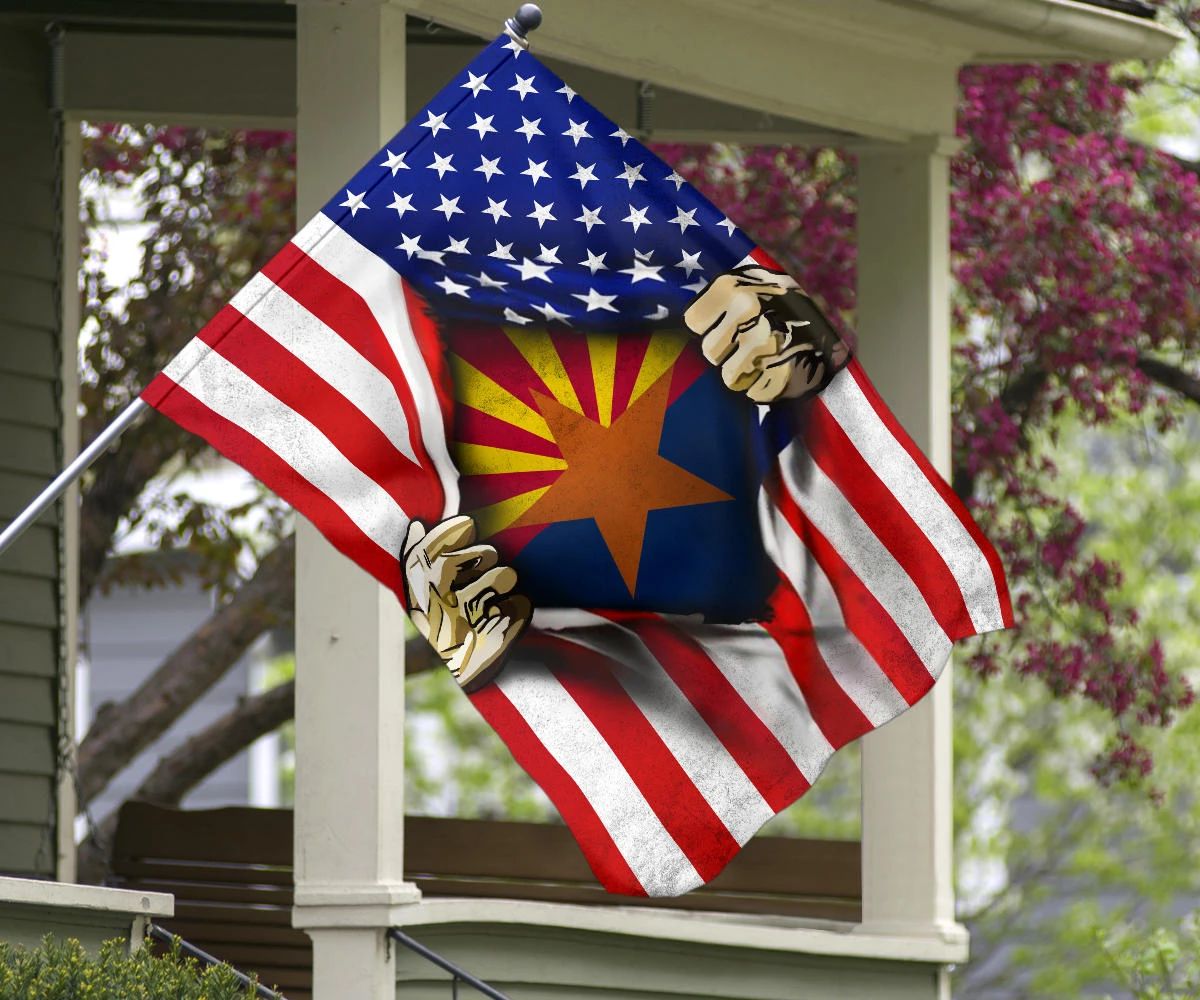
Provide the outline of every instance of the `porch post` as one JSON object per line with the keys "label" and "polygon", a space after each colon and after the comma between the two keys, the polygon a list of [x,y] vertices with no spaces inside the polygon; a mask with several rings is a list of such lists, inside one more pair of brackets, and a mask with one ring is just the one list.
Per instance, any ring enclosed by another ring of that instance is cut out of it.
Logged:
{"label": "porch post", "polygon": [[[314,1000],[392,1000],[395,995],[394,953],[385,935],[393,906],[418,900],[419,892],[403,879],[404,776],[404,621],[395,596],[334,550],[307,521],[297,520],[296,655],[295,926],[305,929],[314,943]],[[298,222],[309,218],[405,120],[405,11],[380,0],[352,0],[340,3],[302,0],[297,5]]]}
{"label": "porch post", "polygon": [[[62,423],[62,464],[67,465],[80,451],[78,346],[81,307],[77,280],[81,255],[79,211],[82,144],[79,122],[58,108],[62,132],[61,157],[60,228],[61,371],[60,408]],[[76,729],[77,674],[79,655],[80,495],[78,481],[63,494],[60,551],[61,592],[63,633],[60,650],[65,662],[60,681],[65,689],[59,693],[59,725],[68,727],[59,737],[74,743],[83,736]],[[61,767],[56,794],[56,881],[76,882],[75,820],[78,806],[71,769]]]}
{"label": "porch post", "polygon": [[[906,145],[865,149],[859,157],[858,288],[857,324],[862,363],[896,416],[943,475],[948,472],[950,453],[949,367],[949,141],[932,136]],[[863,862],[863,922],[864,930],[933,936],[966,943],[966,931],[955,922],[952,856],[952,683],[949,666],[928,698],[863,741],[862,818]]]}

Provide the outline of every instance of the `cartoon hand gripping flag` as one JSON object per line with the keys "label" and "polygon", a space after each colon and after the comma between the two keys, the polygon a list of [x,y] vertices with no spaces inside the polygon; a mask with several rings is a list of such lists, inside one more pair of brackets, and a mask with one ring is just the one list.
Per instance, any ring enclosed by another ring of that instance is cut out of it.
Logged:
{"label": "cartoon hand gripping flag", "polygon": [[469,691],[488,682],[502,664],[504,655],[528,622],[531,610],[528,600],[512,593],[517,576],[510,567],[500,566],[494,546],[475,544],[476,526],[470,517],[458,516],[442,522],[427,532],[419,520],[412,521],[404,544],[403,560],[409,600],[409,614],[419,632],[430,642],[462,688]]}

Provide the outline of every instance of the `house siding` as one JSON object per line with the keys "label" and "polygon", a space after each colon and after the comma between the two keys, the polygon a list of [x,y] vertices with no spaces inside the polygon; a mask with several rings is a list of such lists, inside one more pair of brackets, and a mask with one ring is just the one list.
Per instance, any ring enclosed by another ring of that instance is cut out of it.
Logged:
{"label": "house siding", "polygon": [[[134,587],[116,587],[92,597],[80,618],[80,653],[87,666],[87,682],[78,688],[91,720],[106,702],[124,702],[155,670],[179,643],[213,614],[213,595],[191,576],[168,587],[150,590]],[[134,794],[160,759],[182,746],[190,737],[233,710],[250,691],[251,655],[238,662],[179,717],[177,721],[127,765],[91,803],[90,812],[99,819],[108,815]],[[250,754],[242,752],[211,774],[185,797],[185,805],[194,809],[250,803]]]}
{"label": "house siding", "polygon": [[[60,356],[59,335],[55,136],[49,104],[51,61],[49,42],[40,30],[0,23],[0,89],[5,95],[5,115],[0,118],[0,325],[0,524],[11,520],[57,469],[61,459]],[[0,558],[0,873],[52,877],[56,872],[56,754],[62,610],[59,511],[50,511]]]}

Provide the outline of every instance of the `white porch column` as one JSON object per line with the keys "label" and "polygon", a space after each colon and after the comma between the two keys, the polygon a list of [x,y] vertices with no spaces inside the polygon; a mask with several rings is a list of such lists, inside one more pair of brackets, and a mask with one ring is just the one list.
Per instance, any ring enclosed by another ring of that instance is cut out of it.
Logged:
{"label": "white porch column", "polygon": [[[296,896],[293,923],[309,932],[314,948],[314,997],[319,1000],[392,1000],[395,995],[394,951],[384,935],[394,906],[419,899],[417,889],[403,881],[404,774],[404,708],[403,613],[394,596],[325,542],[306,521],[297,525],[295,870]],[[301,0],[297,8],[298,221],[307,220],[405,121],[405,12],[378,0],[354,0],[342,3]]]}
{"label": "white porch column", "polygon": [[[910,145],[864,150],[859,159],[858,275],[858,326],[862,363],[896,416],[943,474],[949,469],[950,431],[949,386],[949,194],[948,155],[941,140],[934,137]],[[930,695],[907,713],[864,739],[862,788],[863,918],[864,930],[935,936],[965,942],[965,930],[955,922],[952,857],[952,806],[951,681],[949,667]]]}

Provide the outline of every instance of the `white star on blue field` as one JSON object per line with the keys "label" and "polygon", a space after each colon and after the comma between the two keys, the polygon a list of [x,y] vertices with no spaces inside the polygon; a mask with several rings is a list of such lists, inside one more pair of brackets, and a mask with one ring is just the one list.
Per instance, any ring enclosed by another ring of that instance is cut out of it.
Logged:
{"label": "white star on blue field", "polygon": [[324,214],[393,267],[445,317],[522,326],[556,324],[582,330],[636,330],[682,325],[681,313],[712,277],[741,263],[755,244],[679,175],[514,42],[501,38],[486,48],[325,205]]}

